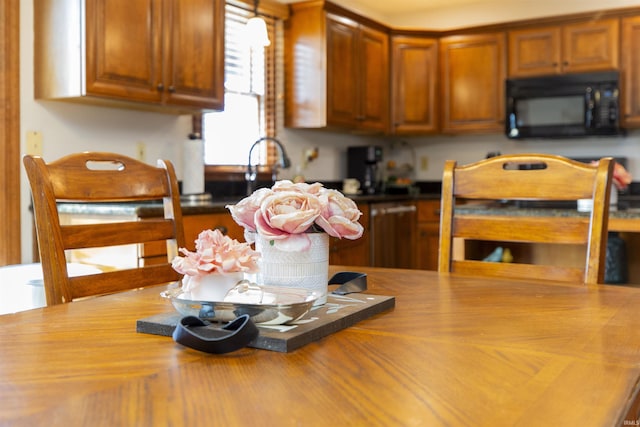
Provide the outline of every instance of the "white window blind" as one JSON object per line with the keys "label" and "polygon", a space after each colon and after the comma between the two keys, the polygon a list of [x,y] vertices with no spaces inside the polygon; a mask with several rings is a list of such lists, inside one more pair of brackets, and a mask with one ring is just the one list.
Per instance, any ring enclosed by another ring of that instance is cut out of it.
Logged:
{"label": "white window blind", "polygon": [[[203,114],[203,135],[205,142],[205,163],[209,165],[246,165],[248,158],[249,147],[260,137],[266,135],[273,136],[275,113],[275,69],[275,20],[265,17],[272,42],[271,46],[264,48],[251,48],[246,37],[245,25],[248,19],[253,16],[253,12],[227,4],[225,15],[225,111]],[[271,161],[266,144],[260,156],[260,164],[266,164]]]}

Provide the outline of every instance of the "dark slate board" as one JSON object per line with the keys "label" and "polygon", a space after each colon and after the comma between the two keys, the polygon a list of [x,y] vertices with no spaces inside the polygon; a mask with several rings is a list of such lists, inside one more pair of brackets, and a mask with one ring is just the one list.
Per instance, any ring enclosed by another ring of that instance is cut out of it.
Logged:
{"label": "dark slate board", "polygon": [[[353,293],[344,296],[329,294],[326,304],[314,308],[294,325],[268,326],[259,326],[260,335],[248,345],[252,347],[280,352],[290,352],[330,334],[353,325],[362,320],[395,307],[395,297],[389,296],[372,295],[361,293]],[[169,313],[161,314],[138,320],[136,327],[137,332],[166,336],[171,336],[181,317],[179,313],[174,311]],[[211,327],[221,327],[218,323]]]}

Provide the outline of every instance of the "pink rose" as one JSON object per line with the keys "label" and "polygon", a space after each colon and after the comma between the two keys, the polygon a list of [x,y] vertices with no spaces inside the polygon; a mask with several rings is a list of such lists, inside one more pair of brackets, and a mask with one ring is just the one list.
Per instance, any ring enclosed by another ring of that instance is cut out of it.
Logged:
{"label": "pink rose", "polygon": [[316,195],[320,192],[323,187],[322,183],[315,182],[317,183],[310,184],[303,182],[298,183],[294,183],[288,180],[283,180],[276,182],[272,188],[273,191],[295,191],[303,193],[312,194]]}
{"label": "pink rose", "polygon": [[227,205],[225,206],[230,212],[235,222],[237,223],[249,231],[256,231],[256,226],[254,220],[255,214],[260,208],[262,201],[269,195],[273,194],[272,190],[266,188],[262,188],[255,191],[249,196],[243,199],[235,205]]}
{"label": "pink rose", "polygon": [[318,198],[311,194],[295,191],[283,191],[275,192],[263,200],[259,210],[255,212],[254,222],[258,233],[268,240],[273,240],[275,245],[284,250],[305,250],[310,246],[310,240],[304,234],[314,223],[320,214],[321,207]]}
{"label": "pink rose", "polygon": [[353,240],[360,238],[363,234],[364,228],[358,221],[362,214],[355,203],[337,190],[323,189],[319,195],[320,203],[322,207],[320,215],[315,221],[325,232],[331,236],[341,238],[345,238]]}
{"label": "pink rose", "polygon": [[358,221],[362,214],[355,203],[338,191],[325,189],[321,183],[308,184],[303,182],[297,183],[287,180],[282,180],[275,183],[271,189],[259,189],[251,195],[241,200],[238,204],[226,206],[230,211],[234,220],[245,229],[245,238],[247,242],[254,242],[257,233],[283,251],[295,251],[308,249],[311,243],[306,233],[324,231],[331,236],[341,238],[356,239],[362,236],[364,230]]}

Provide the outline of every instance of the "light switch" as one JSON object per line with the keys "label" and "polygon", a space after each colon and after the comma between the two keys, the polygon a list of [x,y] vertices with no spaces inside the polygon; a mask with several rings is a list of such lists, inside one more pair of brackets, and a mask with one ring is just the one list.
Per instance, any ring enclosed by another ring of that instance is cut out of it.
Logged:
{"label": "light switch", "polygon": [[42,133],[37,131],[27,131],[26,138],[26,154],[40,156],[42,156],[43,152],[43,142]]}
{"label": "light switch", "polygon": [[138,142],[136,146],[136,156],[137,160],[144,162],[145,161],[146,153],[146,144],[143,142]]}
{"label": "light switch", "polygon": [[420,159],[420,168],[422,171],[426,171],[428,168],[428,157],[426,156],[421,156]]}

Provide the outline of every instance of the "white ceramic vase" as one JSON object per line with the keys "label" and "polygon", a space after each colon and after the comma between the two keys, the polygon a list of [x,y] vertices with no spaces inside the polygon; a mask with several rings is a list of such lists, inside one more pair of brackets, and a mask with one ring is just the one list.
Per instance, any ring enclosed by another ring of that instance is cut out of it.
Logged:
{"label": "white ceramic vase", "polygon": [[325,233],[308,233],[311,243],[311,247],[305,251],[289,252],[278,249],[260,235],[256,235],[256,251],[261,252],[260,269],[257,279],[259,284],[266,285],[300,288],[315,291],[321,296],[315,301],[314,305],[321,305],[326,303],[328,290],[329,242],[329,236]]}
{"label": "white ceramic vase", "polygon": [[228,291],[234,287],[238,282],[244,279],[244,273],[240,272],[224,274],[217,273],[194,276],[185,275],[182,280],[182,288],[184,292],[183,298],[195,301],[219,302],[223,301]]}

